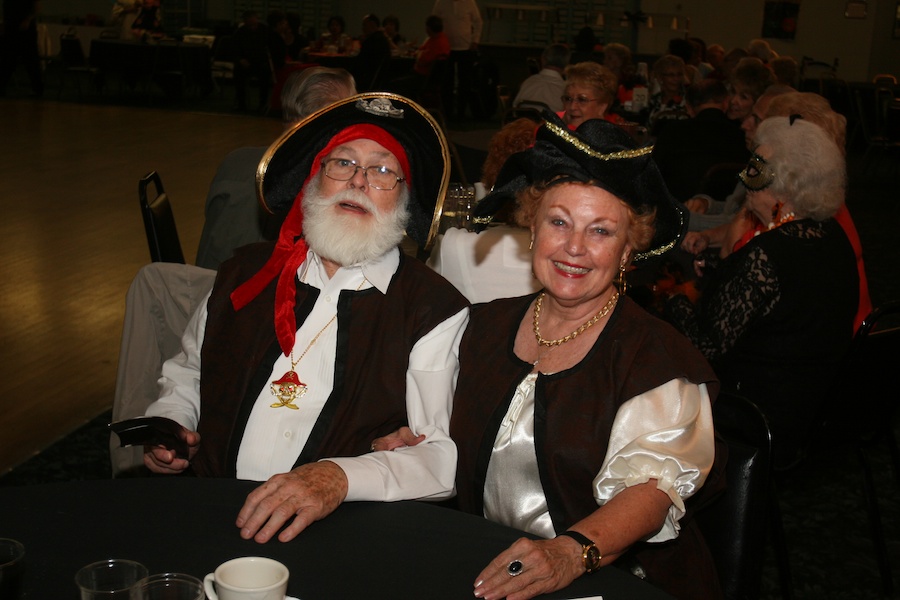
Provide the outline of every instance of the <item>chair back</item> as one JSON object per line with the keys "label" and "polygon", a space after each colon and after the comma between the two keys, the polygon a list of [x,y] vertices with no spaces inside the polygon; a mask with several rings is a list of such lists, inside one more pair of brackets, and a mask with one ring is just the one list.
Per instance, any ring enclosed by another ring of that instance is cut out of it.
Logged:
{"label": "chair back", "polygon": [[[164,262],[181,263],[185,262],[172,211],[169,200],[164,190],[159,174],[155,171],[151,171],[140,179],[138,187],[139,201],[152,262]],[[151,199],[148,195],[148,186],[152,183],[155,188],[155,196]]]}
{"label": "chair back", "polygon": [[445,58],[439,58],[432,62],[430,69],[423,86],[419,94],[418,101],[423,107],[430,111],[434,110],[443,114],[444,110],[443,103],[443,92],[446,80],[449,70],[449,59]]}
{"label": "chair back", "polygon": [[[897,368],[900,351],[900,301],[892,301],[876,308],[865,319],[854,337],[844,368],[834,389],[829,410],[830,425],[846,434],[855,433],[863,441],[873,438],[880,432],[890,429],[893,416],[900,405],[900,372]],[[847,405],[853,405],[852,414],[848,414]]]}
{"label": "chair back", "polygon": [[508,124],[520,118],[527,118],[540,124],[544,119],[543,112],[551,109],[548,105],[539,101],[528,100],[523,101],[507,110],[502,117],[502,124]]}
{"label": "chair back", "polygon": [[60,37],[60,50],[59,57],[64,67],[68,69],[87,66],[87,60],[80,39],[73,35],[63,33]]}
{"label": "chair back", "polygon": [[727,489],[718,499],[697,514],[697,520],[714,559],[725,598],[729,600],[753,600],[759,597],[766,536],[771,483],[771,432],[766,418],[755,404],[740,395],[722,392],[713,406],[714,421],[717,434],[728,446],[728,458],[726,469]]}

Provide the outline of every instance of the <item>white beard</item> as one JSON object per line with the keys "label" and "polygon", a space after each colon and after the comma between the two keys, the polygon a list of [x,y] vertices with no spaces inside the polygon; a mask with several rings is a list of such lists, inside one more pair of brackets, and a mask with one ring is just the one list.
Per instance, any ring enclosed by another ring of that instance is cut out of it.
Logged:
{"label": "white beard", "polygon": [[[356,189],[345,189],[328,198],[322,197],[319,190],[319,179],[315,178],[308,184],[303,197],[303,233],[308,246],[321,257],[343,266],[350,266],[375,260],[397,246],[402,241],[410,215],[407,207],[409,194],[405,186],[401,191],[396,208],[389,212],[381,212],[364,193]],[[368,210],[372,218],[362,218],[356,215],[343,214],[335,205],[343,201],[350,201]]]}

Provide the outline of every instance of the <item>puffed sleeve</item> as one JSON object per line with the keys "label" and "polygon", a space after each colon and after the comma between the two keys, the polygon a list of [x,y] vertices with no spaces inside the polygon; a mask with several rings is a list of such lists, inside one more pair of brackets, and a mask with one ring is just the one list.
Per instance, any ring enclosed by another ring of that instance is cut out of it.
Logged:
{"label": "puffed sleeve", "polygon": [[593,482],[595,499],[600,506],[626,488],[656,479],[658,488],[670,497],[672,504],[663,527],[646,541],[660,542],[675,538],[680,528],[678,522],[685,512],[684,501],[695,493],[703,484],[712,466],[715,455],[714,431],[709,394],[705,384],[695,384],[683,379],[675,379],[626,401],[619,409],[613,424],[606,456],[602,468]]}

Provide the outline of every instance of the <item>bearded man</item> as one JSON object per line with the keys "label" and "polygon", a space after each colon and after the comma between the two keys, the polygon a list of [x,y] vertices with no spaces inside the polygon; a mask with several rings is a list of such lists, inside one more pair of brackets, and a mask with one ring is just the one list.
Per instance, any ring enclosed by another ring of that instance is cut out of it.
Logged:
{"label": "bearded man", "polygon": [[[397,95],[363,94],[337,103],[289,129],[265,154],[256,175],[260,199],[269,210],[288,211],[277,242],[245,246],[221,266],[208,302],[194,315],[182,340],[182,353],[164,364],[160,399],[148,408],[147,415],[170,417],[184,427],[180,434],[190,450],[187,460],[160,446],[146,448],[144,464],[155,473],[178,473],[188,470],[199,476],[233,477],[267,482],[249,495],[236,520],[242,537],[263,543],[275,536],[287,542],[312,522],[328,515],[343,501],[364,500],[443,499],[453,493],[457,450],[448,433],[459,341],[468,319],[468,304],[452,285],[397,248],[405,232],[423,248],[431,237],[435,203],[447,188],[449,152],[438,125],[421,107]],[[371,441],[407,424],[424,442],[404,452],[372,452]]]}

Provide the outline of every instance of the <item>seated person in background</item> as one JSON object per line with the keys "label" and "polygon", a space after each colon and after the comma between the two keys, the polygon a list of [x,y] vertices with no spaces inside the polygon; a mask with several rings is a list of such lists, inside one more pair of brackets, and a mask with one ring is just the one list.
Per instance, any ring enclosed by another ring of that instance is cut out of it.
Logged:
{"label": "seated person in background", "polygon": [[[472,304],[490,301],[497,298],[518,296],[538,291],[541,285],[533,276],[529,252],[530,236],[528,229],[513,224],[511,210],[515,204],[511,202],[501,210],[482,201],[477,206],[473,216],[477,220],[483,216],[494,225],[477,233],[458,228],[449,229],[437,239],[426,264],[450,281]],[[487,158],[483,166],[481,182],[488,191],[492,188],[501,168],[509,156],[529,148],[533,143],[537,125],[532,119],[522,118],[507,124],[490,139]]]}
{"label": "seated person in background", "polygon": [[749,115],[755,102],[769,86],[776,83],[772,71],[757,58],[746,58],[740,60],[731,75],[730,82],[732,93],[729,103],[727,113],[728,118],[740,122]]}
{"label": "seated person in background", "polygon": [[379,18],[373,14],[368,14],[363,17],[362,24],[362,35],[360,39],[359,51],[354,60],[352,71],[361,91],[372,91],[377,84],[376,80],[380,70],[391,56],[390,43],[381,28]]}
{"label": "seated person in background", "polygon": [[690,119],[671,122],[661,131],[654,144],[653,157],[660,170],[670,192],[678,201],[683,202],[691,197],[698,190],[705,174],[715,165],[725,163],[746,163],[750,153],[745,144],[745,137],[737,123],[728,119],[724,112],[728,99],[728,93],[724,84],[716,80],[705,80],[688,86],[685,97],[686,106]]}
{"label": "seated person in background", "polygon": [[688,64],[696,67],[699,77],[694,83],[707,78],[715,68],[706,60],[706,55],[707,49],[705,41],[701,38],[696,37],[692,37],[688,39],[694,48],[694,52]]}
{"label": "seated person in background", "polygon": [[544,105],[554,112],[561,112],[564,108],[561,97],[565,94],[566,82],[564,78],[564,72],[569,63],[570,52],[567,46],[563,44],[552,44],[544,49],[541,56],[541,70],[537,73],[524,80],[513,102],[514,108],[523,104],[538,103]]}
{"label": "seated person in background", "polygon": [[790,56],[780,56],[771,61],[769,65],[778,84],[784,85],[792,87],[797,87],[799,78],[799,68],[795,59]]}
{"label": "seated person in background", "polygon": [[648,128],[652,136],[657,136],[666,123],[672,120],[689,119],[685,106],[684,95],[684,88],[686,81],[684,60],[679,57],[669,54],[657,59],[653,66],[653,77],[659,86],[659,91],[651,95],[649,102]]}
{"label": "seated person in background", "polygon": [[426,39],[416,52],[416,57],[412,71],[409,75],[397,78],[390,82],[389,87],[398,94],[413,98],[420,98],[425,90],[431,72],[436,61],[448,59],[450,54],[450,42],[443,30],[443,19],[436,15],[429,15],[425,21]]}
{"label": "seated person in background", "polygon": [[744,48],[733,48],[726,53],[723,59],[721,71],[723,76],[722,78],[726,83],[730,82],[731,75],[738,63],[744,58],[749,56],[747,52]]}
{"label": "seated person in background", "polygon": [[[207,197],[206,217],[197,256],[197,266],[157,262],[148,264],[139,270],[127,292],[112,417],[114,422],[143,415],[149,405],[159,397],[158,382],[163,362],[177,353],[188,321],[209,293],[221,262],[231,257],[236,247],[276,238],[280,219],[263,216],[256,194],[256,171],[267,147],[239,149],[229,154],[217,170]],[[292,74],[282,91],[285,125],[288,129],[318,109],[355,94],[353,79],[346,70],[316,67]],[[142,448],[120,448],[117,440],[111,440],[111,463],[114,476],[130,472],[143,465]]]}
{"label": "seated person in background", "polygon": [[[818,94],[806,92],[798,92],[776,85],[769,88],[757,102],[750,117],[743,122],[748,138],[748,146],[756,147],[755,137],[758,124],[769,117],[798,115],[805,120],[818,126],[830,136],[843,155],[846,143],[846,117],[832,110],[827,100]],[[739,183],[744,192],[739,202],[734,201],[737,208],[731,215],[729,221],[717,227],[697,232],[689,231],[682,244],[682,248],[694,254],[702,253],[708,248],[719,248],[718,256],[723,259],[735,251],[753,235],[751,228],[760,224],[748,217],[744,204],[746,188]],[[872,310],[861,244],[857,230],[846,205],[842,205],[834,216],[852,245],[856,257],[859,282],[859,303],[854,322],[854,331],[858,330],[863,321]],[[691,213],[691,223],[695,218],[707,216]],[[708,259],[700,258],[705,264]]]}
{"label": "seated person in background", "polygon": [[400,27],[399,18],[395,15],[391,14],[384,17],[382,24],[383,32],[389,41],[391,46],[392,53],[399,51],[400,47],[406,44],[406,38],[399,33]]}
{"label": "seated person in background", "polygon": [[131,26],[139,11],[141,3],[140,0],[114,0],[110,18],[110,26],[116,27],[120,29],[119,37],[129,40],[132,36],[132,31]]}
{"label": "seated person in background", "polygon": [[430,73],[435,60],[448,59],[450,52],[450,45],[449,40],[443,30],[443,19],[436,15],[430,15],[425,20],[426,39],[416,52],[416,58],[413,69],[414,73],[422,77],[427,77]]}
{"label": "seated person in background", "polygon": [[[696,193],[684,203],[689,210],[689,231],[682,245],[686,248],[694,243],[692,240],[697,236],[693,232],[706,231],[716,227],[715,233],[707,234],[710,247],[721,247],[723,238],[728,229],[728,225],[740,211],[746,195],[746,188],[736,180],[734,191],[723,200],[716,199],[702,193]],[[777,96],[796,91],[791,88],[775,85],[768,88],[757,100],[751,112],[741,123],[747,150],[752,151],[756,144],[754,138],[757,126],[765,118],[770,102]]]}
{"label": "seated person in background", "polygon": [[266,22],[269,32],[269,39],[268,44],[271,63],[271,68],[275,71],[274,76],[277,77],[278,72],[289,62],[290,58],[288,54],[287,45],[283,31],[289,28],[286,18],[283,12],[279,10],[274,10],[269,12],[266,18]]}
{"label": "seated person in background", "polygon": [[723,69],[725,54],[724,47],[720,44],[712,44],[706,48],[706,62],[712,67],[712,71],[707,74],[706,78],[721,80],[725,80],[726,78]]}
{"label": "seated person in background", "polygon": [[277,34],[277,40],[273,41],[273,65],[276,70],[287,63],[299,61],[301,52],[307,45],[307,40],[297,32],[293,30],[290,21],[282,11],[276,10],[269,13],[268,24],[272,31]]}
{"label": "seated person in background", "polygon": [[770,64],[775,59],[779,57],[778,53],[772,49],[770,45],[766,40],[760,39],[752,39],[748,45],[747,51],[749,56],[759,59],[764,64]]}
{"label": "seated person in background", "polygon": [[234,76],[236,107],[239,111],[247,111],[247,85],[250,78],[255,78],[259,89],[257,111],[261,112],[267,107],[273,79],[273,69],[274,61],[280,61],[283,65],[286,52],[283,41],[267,25],[260,23],[258,13],[249,9],[243,13],[243,23],[232,36],[235,53]]}
{"label": "seated person in background", "polygon": [[725,389],[736,391],[757,403],[768,417],[773,433],[773,456],[777,468],[789,467],[802,457],[837,368],[849,346],[859,299],[859,278],[853,246],[834,216],[843,205],[846,180],[843,154],[826,131],[798,116],[768,118],[758,126],[755,138],[758,144],[740,180],[748,188],[746,209],[762,224],[757,233],[704,278],[704,291],[695,305],[685,295],[675,294],[666,303],[667,317],[686,334],[714,367]]}
{"label": "seated person in background", "polygon": [[[268,147],[246,147],[230,152],[219,166],[209,188],[205,206],[205,219],[196,258],[197,266],[217,270],[221,263],[232,256],[235,249],[247,244],[274,239],[281,223],[261,211],[257,198],[256,183],[257,168]],[[282,89],[282,110],[285,129],[289,129],[308,115],[330,104],[356,94],[355,81],[346,70],[321,67],[313,67],[292,73]]]}
{"label": "seated person in background", "polygon": [[352,46],[352,38],[345,31],[346,27],[344,19],[340,16],[335,15],[329,18],[327,24],[327,29],[315,43],[315,50],[321,52],[340,53],[342,54],[350,50]]}
{"label": "seated person in background", "polygon": [[684,85],[689,85],[703,79],[696,65],[698,61],[697,52],[696,48],[689,39],[681,38],[672,38],[668,44],[668,54],[681,58],[684,64],[684,75],[685,81]]}
{"label": "seated person in background", "polygon": [[621,120],[618,116],[611,113],[607,116],[607,112],[614,100],[618,84],[617,78],[609,69],[593,61],[585,61],[567,67],[565,71],[566,79],[565,91],[562,100],[564,108],[562,113],[557,113],[570,129],[575,129],[587,120],[608,118],[612,120]]}
{"label": "seated person in background", "polygon": [[648,84],[646,69],[639,73],[637,67],[633,64],[631,50],[625,45],[618,43],[609,43],[604,46],[603,53],[603,65],[612,71],[617,76],[618,86],[614,106],[611,110],[628,110],[629,112],[640,113],[646,108],[646,97],[637,106],[633,106],[634,96],[634,89],[639,86],[646,88]]}
{"label": "seated person in background", "polygon": [[162,24],[162,10],[160,4],[160,0],[143,0],[139,5],[136,17],[131,23],[131,30],[134,37],[141,40],[145,40],[148,38],[154,38],[158,39],[165,36],[165,32]]}
{"label": "seated person in background", "polygon": [[[275,536],[287,543],[311,523],[325,517],[346,500],[391,501],[422,498],[441,499],[453,494],[457,450],[449,435],[450,410],[458,366],[457,346],[468,319],[468,303],[447,281],[397,248],[406,231],[422,248],[427,245],[435,203],[448,178],[448,150],[438,124],[418,105],[388,95],[372,98],[352,97],[321,111],[278,140],[268,151],[260,177],[260,198],[272,212],[288,211],[277,243],[251,245],[221,266],[210,297],[192,318],[182,341],[182,352],[164,364],[160,398],[146,413],[171,418],[185,426],[181,434],[191,450],[187,460],[160,446],[146,448],[145,463],[155,473],[180,473],[189,469],[198,476],[229,477],[266,482],[249,495],[236,520],[242,538],[264,543]],[[371,440],[405,425],[428,439],[406,452],[371,452]]]}
{"label": "seated person in background", "polygon": [[[474,577],[475,598],[529,598],[566,587],[574,578],[613,565],[639,564],[649,581],[678,598],[720,598],[721,594],[711,556],[691,514],[722,489],[723,456],[717,454],[710,403],[719,389],[715,374],[701,354],[677,330],[650,315],[616,289],[615,280],[630,263],[677,244],[683,217],[648,155],[621,128],[601,120],[589,120],[573,132],[554,118],[539,128],[534,147],[509,159],[493,189],[519,203],[515,220],[534,236],[532,265],[542,292],[474,306],[460,349],[460,368],[450,432],[459,449],[458,502],[463,510],[539,536],[538,540],[520,538]],[[402,433],[374,441],[378,451],[419,441]]]}
{"label": "seated person in background", "polygon": [[[632,61],[631,49],[623,44],[611,42],[605,45],[603,49],[603,65],[615,74],[620,87],[621,93],[621,87],[628,79],[634,75],[635,67]],[[624,99],[620,99],[624,104]]]}

